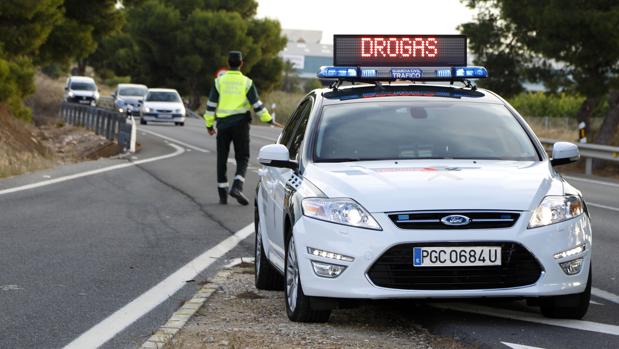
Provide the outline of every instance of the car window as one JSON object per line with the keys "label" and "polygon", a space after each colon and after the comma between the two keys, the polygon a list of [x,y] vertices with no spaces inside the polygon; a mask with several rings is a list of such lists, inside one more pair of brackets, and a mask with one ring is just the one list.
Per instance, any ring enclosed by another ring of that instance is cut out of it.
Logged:
{"label": "car window", "polygon": [[70,88],[73,90],[95,91],[96,91],[96,85],[92,83],[88,82],[71,82]]}
{"label": "car window", "polygon": [[300,115],[303,110],[308,102],[309,101],[303,101],[293,113],[283,129],[281,136],[279,140],[279,144],[282,144],[288,146],[291,138],[293,134],[298,121]]}
{"label": "car window", "polygon": [[138,87],[126,87],[118,90],[118,95],[123,96],[136,96],[141,97],[147,94],[147,89]]}
{"label": "car window", "polygon": [[180,98],[179,98],[178,94],[177,94],[173,92],[151,91],[152,92],[149,92],[146,98],[146,101],[157,102],[180,102]]}
{"label": "car window", "polygon": [[314,153],[316,162],[330,162],[364,160],[419,159],[481,159],[534,161],[539,159],[535,147],[523,128],[505,106],[497,104],[458,102],[388,102],[385,101],[324,106],[322,113]]}
{"label": "car window", "polygon": [[288,146],[289,150],[290,159],[295,159],[298,153],[298,151],[303,141],[307,124],[312,106],[312,104],[309,100],[305,105],[300,114],[297,124],[297,126]]}

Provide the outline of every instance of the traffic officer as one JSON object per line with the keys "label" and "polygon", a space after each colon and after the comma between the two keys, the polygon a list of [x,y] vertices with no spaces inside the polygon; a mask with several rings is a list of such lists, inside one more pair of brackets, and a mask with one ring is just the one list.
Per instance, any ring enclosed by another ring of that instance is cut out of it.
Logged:
{"label": "traffic officer", "polygon": [[227,173],[227,163],[231,141],[234,146],[236,165],[236,171],[233,183],[228,193],[242,205],[248,205],[250,200],[242,193],[250,152],[249,144],[250,140],[249,133],[251,118],[250,107],[259,116],[261,121],[267,123],[272,123],[273,119],[259,98],[257,90],[252,80],[242,74],[240,70],[243,64],[242,54],[238,51],[230,51],[228,58],[229,70],[215,80],[211,89],[204,118],[209,135],[217,135],[217,175],[219,199],[220,204],[227,204],[228,186]]}

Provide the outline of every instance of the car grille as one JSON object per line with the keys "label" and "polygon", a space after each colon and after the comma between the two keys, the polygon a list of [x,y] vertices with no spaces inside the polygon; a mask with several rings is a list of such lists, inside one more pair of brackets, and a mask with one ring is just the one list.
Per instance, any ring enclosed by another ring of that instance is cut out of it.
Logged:
{"label": "car grille", "polygon": [[[451,243],[411,243],[398,245],[391,248],[375,262],[367,273],[370,280],[376,285],[382,287],[400,289],[438,290],[491,289],[516,287],[534,284],[541,276],[542,268],[538,261],[522,245],[511,242],[479,242]],[[480,246],[501,246],[502,261],[500,266],[438,267],[413,267],[413,248],[427,246]]]}
{"label": "car grille", "polygon": [[[480,229],[503,228],[508,228],[513,226],[519,218],[520,214],[515,212],[505,211],[412,211],[410,212],[400,212],[387,215],[397,227],[404,229]],[[444,218],[453,215],[460,215],[470,218],[470,223],[463,225],[448,225],[440,221]]]}
{"label": "car grille", "polygon": [[172,110],[165,110],[160,109],[156,110],[158,113],[172,113]]}

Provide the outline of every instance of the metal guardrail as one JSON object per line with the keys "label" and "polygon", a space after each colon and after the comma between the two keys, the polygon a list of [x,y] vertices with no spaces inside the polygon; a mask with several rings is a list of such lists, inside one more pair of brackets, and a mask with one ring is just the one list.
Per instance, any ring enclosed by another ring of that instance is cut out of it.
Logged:
{"label": "metal guardrail", "polygon": [[[619,163],[619,147],[595,144],[575,143],[578,146],[581,157],[585,159],[585,175],[592,175],[593,169],[593,159],[597,159]],[[541,139],[542,144],[546,147],[546,149],[551,151],[553,144],[562,140],[550,139]]]}
{"label": "metal guardrail", "polygon": [[128,121],[126,115],[113,111],[97,107],[72,103],[62,102],[60,112],[62,117],[67,124],[83,127],[93,130],[97,135],[101,135],[111,141],[115,141],[126,150],[134,148],[135,141],[134,120]]}

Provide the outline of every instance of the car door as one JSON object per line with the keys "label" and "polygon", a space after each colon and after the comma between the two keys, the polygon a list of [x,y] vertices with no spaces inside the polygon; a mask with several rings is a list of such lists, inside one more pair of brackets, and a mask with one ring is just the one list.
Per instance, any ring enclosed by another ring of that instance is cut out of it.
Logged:
{"label": "car door", "polygon": [[[286,205],[285,201],[287,196],[292,189],[288,184],[290,177],[294,175],[293,170],[282,168],[273,168],[273,173],[275,181],[273,191],[273,204],[275,223],[273,240],[275,259],[274,263],[280,264],[283,269],[284,263],[285,252],[284,239],[284,231],[286,215]],[[299,112],[294,121],[294,131],[290,139],[281,141],[287,141],[286,146],[288,147],[291,160],[298,160],[298,153],[303,141],[307,124],[313,104],[313,99],[308,97],[299,107]]]}
{"label": "car door", "polygon": [[[274,238],[276,235],[276,220],[280,218],[275,216],[274,191],[278,176],[281,175],[279,169],[272,167],[266,166],[261,169],[259,173],[261,177],[260,188],[258,195],[260,195],[259,208],[261,211],[261,220],[264,246],[267,257],[275,264],[279,266],[278,259],[279,253],[273,253],[274,250],[283,249],[283,246],[276,246]],[[292,114],[289,120],[278,138],[278,143],[286,145],[290,140],[295,130],[300,113],[303,109],[301,103]]]}

